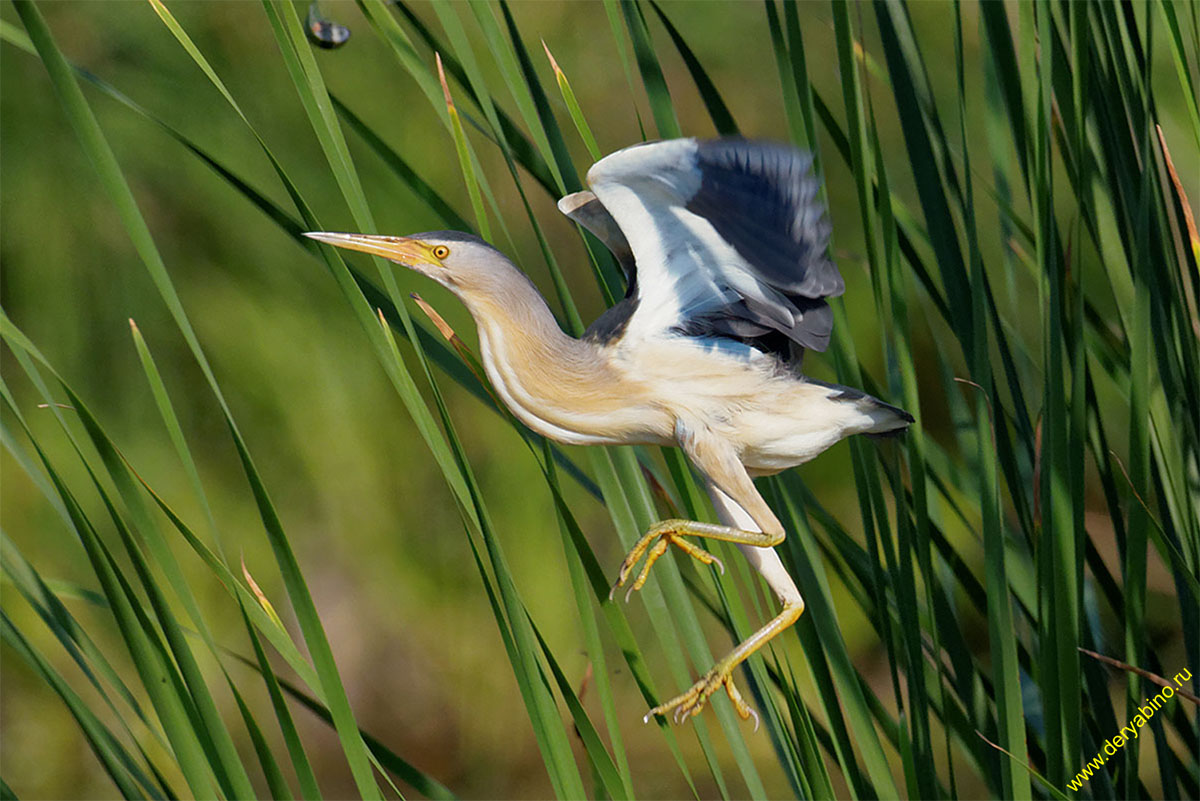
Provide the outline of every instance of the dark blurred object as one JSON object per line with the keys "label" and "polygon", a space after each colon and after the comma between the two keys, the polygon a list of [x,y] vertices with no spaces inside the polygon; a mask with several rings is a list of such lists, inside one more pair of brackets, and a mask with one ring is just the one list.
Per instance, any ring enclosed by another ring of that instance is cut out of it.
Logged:
{"label": "dark blurred object", "polygon": [[351,30],[326,18],[321,14],[318,1],[314,0],[309,6],[305,22],[307,36],[312,43],[324,49],[334,49],[343,45],[350,39]]}

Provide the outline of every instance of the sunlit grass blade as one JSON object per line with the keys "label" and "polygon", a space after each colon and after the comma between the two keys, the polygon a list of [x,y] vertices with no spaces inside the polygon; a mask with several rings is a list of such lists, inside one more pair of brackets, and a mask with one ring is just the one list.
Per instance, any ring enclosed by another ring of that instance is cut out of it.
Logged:
{"label": "sunlit grass blade", "polygon": [[[521,66],[521,73],[525,85],[533,99],[537,114],[536,127],[544,128],[552,157],[562,174],[565,188],[570,193],[583,188],[578,173],[571,159],[559,124],[551,109],[548,96],[540,81],[527,48],[524,43],[508,2],[501,0],[501,8],[509,38]],[[611,305],[621,293],[625,282],[613,256],[592,237],[587,236],[584,242],[594,269],[594,276],[607,303]],[[564,75],[557,67],[544,41],[543,46],[555,72],[561,90],[565,85],[564,98],[570,98],[578,111],[578,104]],[[556,281],[562,272],[552,261],[551,269]],[[531,221],[538,227],[537,219],[531,216]]]}
{"label": "sunlit grass blade", "polygon": [[[568,331],[577,335],[583,332],[583,323],[562,271],[533,212],[520,179],[507,137],[499,121],[498,112],[480,67],[466,40],[466,34],[453,3],[436,3],[435,8],[451,43],[461,55],[476,101],[481,107],[504,157],[512,180],[551,276]],[[540,154],[551,166],[558,194],[565,190],[562,167],[566,167],[573,188],[578,183],[570,164],[565,161],[561,166],[557,159],[566,155],[560,150],[552,153],[542,119],[536,112],[530,89],[517,72],[514,55],[510,52],[494,18],[484,14],[477,9],[476,16],[486,31],[491,31],[490,41],[495,59],[502,64],[509,64],[510,93],[525,100],[526,120],[536,132],[534,139],[539,146]],[[487,189],[487,178],[472,160],[463,156],[471,151],[459,124],[454,131],[456,147],[460,150],[460,165],[469,187],[479,182]],[[452,120],[458,119],[451,93],[439,61],[439,74]],[[501,226],[507,230],[504,216],[497,212]],[[555,139],[561,145],[561,136]]]}
{"label": "sunlit grass blade", "polygon": [[375,131],[366,124],[335,96],[331,95],[333,105],[338,114],[384,162],[400,179],[403,183],[411,189],[451,228],[456,230],[471,231],[473,227],[453,209],[437,190],[420,177],[417,173],[398,152],[384,142]]}
{"label": "sunlit grass blade", "polygon": [[[506,36],[495,16],[495,7],[482,4],[470,5],[476,24],[483,32],[494,62],[499,68],[499,73],[515,102],[523,122],[539,153],[549,166],[559,195],[579,188],[579,183],[556,123],[549,111],[544,93],[532,72],[532,66],[517,31],[515,22],[506,7],[502,5],[506,27],[511,36]],[[489,117],[498,111],[485,87],[482,91],[478,85],[475,92]],[[470,77],[473,82],[482,77],[472,60],[467,62]],[[496,130],[503,134],[498,118],[493,121]],[[454,48],[458,52],[465,52],[461,42]],[[455,30],[455,25],[447,28],[448,33]],[[446,17],[442,15],[444,27]]]}
{"label": "sunlit grass blade", "polygon": [[669,90],[640,7],[634,0],[603,0],[611,8],[619,6],[628,32],[646,93],[660,138],[667,139],[681,136],[681,129],[671,99]]}
{"label": "sunlit grass blade", "polygon": [[487,240],[492,239],[491,230],[475,173],[471,166],[472,158],[465,136],[460,117],[446,83],[441,60],[438,55],[437,63],[444,95],[445,105],[450,122],[452,135],[462,172],[467,179],[467,188],[476,220],[476,226],[483,238]]}
{"label": "sunlit grass blade", "polygon": [[550,669],[553,678],[570,711],[576,729],[593,768],[602,785],[604,796],[615,799],[624,799],[632,797],[624,777],[618,771],[613,759],[608,753],[595,728],[579,700],[574,689],[558,665],[548,645],[533,623],[532,619],[528,619]]}
{"label": "sunlit grass blade", "polygon": [[581,109],[567,76],[553,56],[548,45],[543,40],[542,44],[553,71],[565,105],[573,122],[593,161],[598,161],[602,156],[599,146],[591,129]]}
{"label": "sunlit grass blade", "polygon": [[[266,654],[243,607],[241,611],[254,652],[258,669],[268,690],[273,709],[301,791],[301,797],[309,801],[322,798],[317,779],[290,712],[284,700],[275,673],[270,667]],[[333,720],[327,718],[331,725]]]}
{"label": "sunlit grass blade", "polygon": [[656,0],[650,0],[649,4],[663,25],[685,64],[712,120],[718,134],[726,136],[739,135],[739,128],[716,86],[693,51]]}
{"label": "sunlit grass blade", "polygon": [[236,686],[231,686],[236,704],[246,727],[269,789],[271,798],[281,801],[291,801],[293,796],[279,765],[253,715]]}
{"label": "sunlit grass blade", "polygon": [[[625,278],[616,264],[616,260],[607,249],[597,238],[581,226],[576,225],[581,234],[595,270],[595,276],[607,305],[612,306],[621,296],[626,282]],[[543,41],[543,48],[553,71],[563,99],[576,129],[588,150],[593,162],[598,161],[601,157],[599,147],[566,75],[552,54],[548,45]]]}
{"label": "sunlit grass blade", "polygon": [[[426,46],[443,57],[445,70],[456,83],[463,87],[472,103],[482,108],[481,99],[475,95],[473,85],[462,65],[451,50],[439,41],[408,5],[400,0],[390,5],[380,0],[360,0],[373,22],[401,57],[401,62],[423,89],[430,80],[435,92],[426,92],[428,100],[436,107],[440,106],[441,92],[437,91],[438,81],[435,73],[416,56],[411,43],[399,24],[391,15],[391,7],[397,9]],[[501,137],[497,141],[503,141],[511,158],[523,165],[538,183],[549,192],[553,192],[555,183],[548,163],[504,111],[496,106],[494,110]],[[446,121],[444,108],[438,111],[440,117]]]}

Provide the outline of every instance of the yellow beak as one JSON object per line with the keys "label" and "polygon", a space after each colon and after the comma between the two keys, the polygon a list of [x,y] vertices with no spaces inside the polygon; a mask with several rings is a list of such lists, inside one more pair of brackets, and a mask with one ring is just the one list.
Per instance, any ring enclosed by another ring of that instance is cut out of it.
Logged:
{"label": "yellow beak", "polygon": [[304,236],[335,246],[379,256],[408,267],[415,267],[421,264],[440,266],[440,262],[432,253],[432,248],[419,240],[404,237],[324,232],[307,232]]}

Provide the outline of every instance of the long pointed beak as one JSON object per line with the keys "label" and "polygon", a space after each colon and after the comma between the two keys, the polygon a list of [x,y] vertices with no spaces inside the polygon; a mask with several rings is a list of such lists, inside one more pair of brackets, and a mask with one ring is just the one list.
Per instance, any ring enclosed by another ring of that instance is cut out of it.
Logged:
{"label": "long pointed beak", "polygon": [[317,232],[307,232],[304,236],[335,246],[379,256],[406,266],[413,267],[419,264],[436,264],[428,246],[418,240],[404,237],[370,235],[349,233]]}

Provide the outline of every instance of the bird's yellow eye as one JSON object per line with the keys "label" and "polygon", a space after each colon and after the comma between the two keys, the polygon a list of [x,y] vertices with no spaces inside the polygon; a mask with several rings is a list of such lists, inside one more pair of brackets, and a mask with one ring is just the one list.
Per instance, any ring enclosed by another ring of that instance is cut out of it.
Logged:
{"label": "bird's yellow eye", "polygon": [[450,250],[446,245],[437,245],[432,249],[432,253],[437,259],[442,260],[449,256]]}

